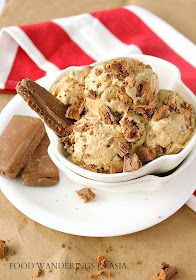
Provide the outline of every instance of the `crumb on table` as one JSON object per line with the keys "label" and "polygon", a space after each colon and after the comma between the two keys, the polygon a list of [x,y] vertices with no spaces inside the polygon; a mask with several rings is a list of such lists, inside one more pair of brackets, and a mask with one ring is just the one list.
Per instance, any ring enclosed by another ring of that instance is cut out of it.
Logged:
{"label": "crumb on table", "polygon": [[8,247],[5,241],[4,240],[0,240],[0,259],[1,259],[5,258],[8,254]]}
{"label": "crumb on table", "polygon": [[84,202],[88,202],[95,198],[95,193],[89,188],[84,188],[80,189],[78,192],[77,190],[77,194],[81,197],[80,198],[84,200]]}
{"label": "crumb on table", "polygon": [[96,259],[97,262],[100,266],[101,267],[105,268],[107,264],[107,261],[105,257],[103,256],[97,256]]}
{"label": "crumb on table", "polygon": [[156,274],[153,280],[170,280],[174,279],[176,275],[178,272],[176,267],[171,266],[168,264],[164,262],[161,265],[161,269],[159,273]]}
{"label": "crumb on table", "polygon": [[44,274],[44,270],[40,269],[38,269],[35,274],[35,277],[39,277],[43,275]]}

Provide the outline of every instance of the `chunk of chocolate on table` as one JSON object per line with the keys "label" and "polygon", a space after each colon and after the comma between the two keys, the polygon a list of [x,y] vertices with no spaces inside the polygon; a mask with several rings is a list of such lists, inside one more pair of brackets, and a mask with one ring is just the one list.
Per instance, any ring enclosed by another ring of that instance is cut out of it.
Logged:
{"label": "chunk of chocolate on table", "polygon": [[26,116],[15,115],[4,130],[0,137],[0,175],[8,177],[16,177],[24,166],[27,161],[33,153],[41,141],[45,134],[45,129],[43,124],[41,120],[37,118]]}
{"label": "chunk of chocolate on table", "polygon": [[84,202],[88,202],[95,198],[95,193],[89,188],[84,188],[80,189],[78,192],[77,190],[77,194],[81,197],[80,198],[84,200]]}
{"label": "chunk of chocolate on table", "polygon": [[156,276],[152,279],[155,280],[170,280],[174,279],[176,275],[178,272],[176,267],[173,267],[168,264],[164,262],[161,265],[161,269],[159,273],[155,275]]}
{"label": "chunk of chocolate on table", "polygon": [[27,103],[44,121],[57,135],[62,137],[67,135],[71,133],[72,129],[72,122],[65,117],[67,109],[67,107],[59,100],[48,91],[33,81],[29,79],[24,79],[16,85],[16,90],[18,94],[20,94]]}
{"label": "chunk of chocolate on table", "polygon": [[0,259],[1,259],[5,258],[8,254],[8,246],[7,246],[5,241],[4,240],[0,240]]}
{"label": "chunk of chocolate on table", "polygon": [[52,161],[49,156],[47,151],[48,149],[49,143],[50,143],[47,135],[45,135],[45,136],[33,154],[27,162],[24,168],[21,173],[21,176],[23,180],[23,183],[28,186],[49,186],[57,184],[59,181],[59,171],[58,169]]}

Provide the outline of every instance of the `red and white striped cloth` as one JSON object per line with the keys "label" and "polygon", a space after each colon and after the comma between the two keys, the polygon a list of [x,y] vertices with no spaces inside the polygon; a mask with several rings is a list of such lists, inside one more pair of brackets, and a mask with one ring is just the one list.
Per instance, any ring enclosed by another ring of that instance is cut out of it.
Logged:
{"label": "red and white striped cloth", "polygon": [[[155,15],[140,7],[131,5],[125,7],[83,14],[76,16],[55,19],[51,21],[19,27],[15,26],[0,29],[0,92],[6,92],[15,93],[15,87],[18,81],[25,77],[35,80],[42,77],[52,71],[57,71],[71,65],[82,65],[91,63],[95,61],[111,57],[124,55],[132,53],[142,53],[156,56],[168,60],[177,66],[181,71],[183,82],[194,92],[196,92],[196,50],[195,45],[168,24]],[[192,202],[189,203],[191,207],[196,209],[196,196],[192,196]]]}

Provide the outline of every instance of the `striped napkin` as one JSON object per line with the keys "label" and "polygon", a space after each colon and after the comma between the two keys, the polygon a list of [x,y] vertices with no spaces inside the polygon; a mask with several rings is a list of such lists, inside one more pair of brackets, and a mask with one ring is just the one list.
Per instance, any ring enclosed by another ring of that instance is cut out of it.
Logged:
{"label": "striped napkin", "polygon": [[[0,92],[6,92],[15,93],[15,85],[23,78],[28,77],[34,80],[41,78],[51,71],[57,71],[71,65],[83,65],[91,63],[95,61],[133,53],[143,53],[159,57],[167,60],[173,63],[180,69],[184,83],[194,92],[196,92],[196,50],[195,45],[168,24],[155,15],[140,7],[132,5],[125,7],[83,14],[76,16],[55,19],[47,22],[18,27],[14,26],[0,29]],[[188,203],[191,208],[196,210],[196,192]]]}

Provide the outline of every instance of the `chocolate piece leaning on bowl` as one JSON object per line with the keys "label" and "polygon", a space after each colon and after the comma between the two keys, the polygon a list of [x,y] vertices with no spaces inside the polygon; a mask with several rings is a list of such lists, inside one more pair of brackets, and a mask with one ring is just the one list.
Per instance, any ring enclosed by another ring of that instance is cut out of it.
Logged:
{"label": "chocolate piece leaning on bowl", "polygon": [[66,111],[67,109],[65,105],[44,88],[39,85],[33,81],[29,79],[24,79],[16,85],[16,90],[18,94],[20,94],[27,103],[43,120],[58,136],[62,137],[70,134],[72,130],[72,123],[69,119],[65,118]]}
{"label": "chocolate piece leaning on bowl", "polygon": [[26,116],[15,115],[4,130],[0,137],[0,175],[13,178],[17,176],[27,161],[33,153],[43,138],[45,134],[45,128],[42,121],[40,119]]}
{"label": "chocolate piece leaning on bowl", "polygon": [[23,183],[28,186],[51,186],[57,184],[59,181],[59,171],[55,164],[53,163],[48,154],[48,147],[50,142],[48,137],[46,134],[43,139],[33,154],[27,162],[24,168],[21,173],[21,176],[23,180]]}

